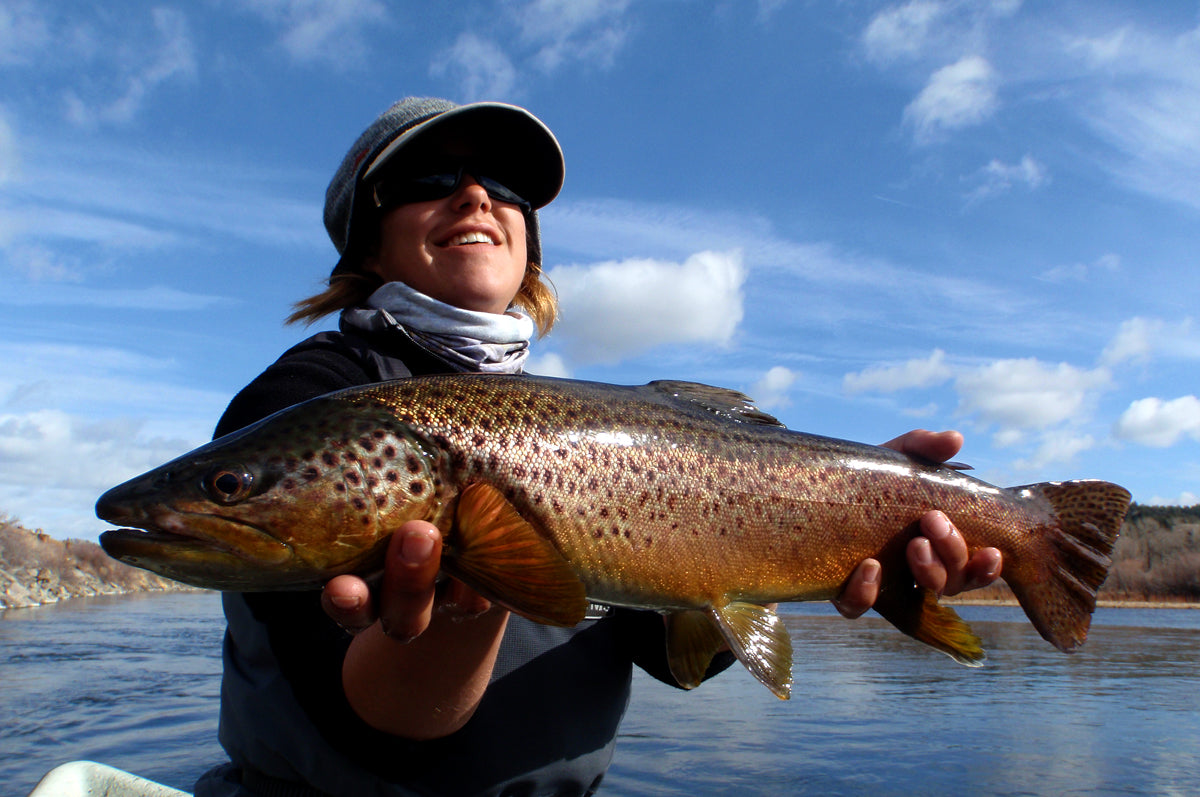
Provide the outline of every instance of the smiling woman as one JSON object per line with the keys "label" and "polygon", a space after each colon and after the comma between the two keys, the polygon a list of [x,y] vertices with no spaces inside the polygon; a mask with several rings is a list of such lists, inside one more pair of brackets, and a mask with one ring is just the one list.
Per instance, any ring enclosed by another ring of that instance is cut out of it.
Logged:
{"label": "smiling woman", "polygon": [[[371,584],[343,569],[318,591],[225,594],[227,624],[220,738],[232,761],[204,776],[196,787],[198,797],[231,797],[235,795],[593,793],[605,774],[629,697],[634,665],[673,686],[664,623],[653,610],[609,609],[570,628],[549,628],[496,607],[454,578],[441,578],[442,540],[467,492],[487,495],[488,484],[467,484],[459,494],[437,469],[425,474],[398,455],[391,468],[422,512],[392,517],[369,547],[383,574]],[[299,303],[291,320],[311,321],[339,312],[339,331],[318,333],[288,350],[234,398],[216,428],[221,437],[281,410],[335,390],[409,376],[463,372],[521,374],[535,333],[549,330],[558,314],[555,296],[544,280],[537,211],[555,198],[563,182],[563,156],[554,135],[529,111],[510,105],[409,98],[390,107],[353,144],[326,193],[325,225],[341,256],[324,291]],[[380,460],[386,480],[390,446],[383,427],[339,439],[328,416],[283,435],[295,451],[277,463],[280,469],[298,468],[293,483],[279,482],[292,504],[343,507],[336,522],[295,522],[329,537],[321,555],[339,555],[339,531],[361,531],[384,513],[361,462]],[[928,512],[908,557],[914,577],[929,589],[952,592],[996,578],[999,553],[985,548],[969,559],[965,543],[940,513]],[[225,502],[258,489],[254,473],[247,482],[236,458],[194,473],[181,458],[187,489],[236,514]],[[879,591],[879,563],[868,558],[846,580],[837,604],[850,617],[869,609]],[[958,451],[959,436],[909,435],[892,443],[899,450],[940,461]],[[121,545],[158,545],[155,534],[171,530],[169,521],[152,516],[127,521],[153,533],[116,532]],[[344,469],[344,495],[315,495],[308,466]],[[722,670],[733,658],[723,650],[707,671],[689,671],[689,686]],[[215,525],[192,519],[188,529],[219,538]],[[127,522],[108,500],[98,507],[110,521]],[[483,424],[483,411],[458,407]]]}

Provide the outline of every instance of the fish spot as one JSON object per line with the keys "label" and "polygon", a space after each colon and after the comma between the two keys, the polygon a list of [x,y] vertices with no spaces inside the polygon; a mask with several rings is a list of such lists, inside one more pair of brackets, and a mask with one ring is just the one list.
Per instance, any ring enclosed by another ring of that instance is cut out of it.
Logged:
{"label": "fish spot", "polygon": [[397,471],[393,470],[388,470],[385,474],[385,478],[389,483],[394,484],[399,481],[399,475]]}
{"label": "fish spot", "polygon": [[415,496],[423,494],[425,490],[425,484],[421,481],[412,481],[409,486],[409,492]]}
{"label": "fish spot", "polygon": [[375,503],[377,507],[381,508],[385,506],[388,502],[388,496],[385,494],[380,494],[375,497]]}
{"label": "fish spot", "polygon": [[384,456],[388,459],[394,459],[397,455],[397,450],[394,445],[388,444],[383,450]]}
{"label": "fish spot", "polygon": [[420,462],[416,455],[410,454],[406,458],[406,468],[409,473],[414,474],[420,472]]}
{"label": "fish spot", "polygon": [[345,474],[345,480],[351,484],[355,486],[359,486],[362,480],[359,474],[355,472],[351,471]]}
{"label": "fish spot", "polygon": [[310,482],[318,479],[321,474],[317,468],[313,467],[308,467],[303,471],[301,475],[306,481]]}
{"label": "fish spot", "polygon": [[329,467],[332,467],[337,464],[338,459],[335,453],[327,451],[322,453],[321,459],[324,464]]}
{"label": "fish spot", "polygon": [[361,497],[356,497],[352,500],[352,504],[354,508],[360,511],[364,511],[366,508],[366,501]]}
{"label": "fish spot", "polygon": [[344,483],[340,482],[334,485],[335,491],[341,493],[345,493],[347,489]]}

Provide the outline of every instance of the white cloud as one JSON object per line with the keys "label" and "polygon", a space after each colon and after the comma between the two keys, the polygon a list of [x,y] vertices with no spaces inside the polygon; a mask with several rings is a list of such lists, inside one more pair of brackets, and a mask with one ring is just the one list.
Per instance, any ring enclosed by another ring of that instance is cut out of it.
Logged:
{"label": "white cloud", "polygon": [[857,373],[846,374],[843,380],[843,389],[850,394],[868,391],[890,393],[908,389],[928,387],[947,381],[953,374],[952,369],[945,362],[945,351],[936,348],[927,359],[912,359],[900,364],[871,366]]}
{"label": "white cloud", "polygon": [[[117,60],[116,66],[123,75],[117,81],[123,85],[122,92],[117,98],[101,102],[93,102],[83,99],[72,89],[64,93],[67,121],[86,127],[99,123],[127,123],[138,114],[148,94],[173,78],[192,78],[196,72],[194,49],[185,15],[176,9],[154,8],[152,12],[152,20],[157,42],[136,50],[137,55]],[[118,63],[127,59],[129,63]]]}
{"label": "white cloud", "polygon": [[462,33],[452,46],[440,52],[430,64],[430,76],[457,81],[463,100],[472,101],[509,97],[517,81],[517,71],[509,58],[494,42],[483,39],[472,33]]}
{"label": "white cloud", "polygon": [[1063,363],[1051,365],[1029,358],[999,360],[981,368],[959,375],[955,384],[960,397],[959,410],[963,415],[975,415],[982,425],[995,425],[1003,429],[1044,429],[1066,422],[1082,420],[1094,393],[1109,386],[1112,378],[1106,369],[1082,369]]}
{"label": "white cloud", "polygon": [[533,61],[542,70],[550,73],[569,61],[577,61],[602,68],[610,67],[627,39],[630,26],[624,16],[632,0],[531,0],[516,12],[523,40],[537,49]]}
{"label": "white cloud", "polygon": [[1045,166],[1027,153],[1019,162],[1010,165],[994,158],[972,178],[979,184],[969,192],[968,199],[974,202],[981,201],[1009,191],[1016,185],[1024,186],[1032,191],[1042,187],[1050,180]]}
{"label": "white cloud", "polygon": [[913,127],[916,142],[922,144],[936,140],[942,133],[977,125],[992,115],[997,107],[996,90],[997,76],[987,60],[979,56],[967,56],[955,63],[940,69],[933,74],[925,87],[904,112],[904,120]]}
{"label": "white cloud", "polygon": [[90,520],[94,503],[104,490],[181,454],[203,441],[176,438],[146,437],[144,424],[130,419],[91,421],[65,411],[44,409],[30,412],[0,414],[0,506],[4,512],[59,536],[93,536],[105,526],[100,520]]}
{"label": "white cloud", "polygon": [[945,16],[948,9],[945,3],[934,0],[913,0],[905,4],[885,9],[872,18],[862,36],[862,44],[869,60],[883,64],[905,57],[911,58],[922,54],[929,38],[933,25]]}
{"label": "white cloud", "polygon": [[728,344],[743,317],[742,286],[746,276],[740,252],[703,252],[694,254],[681,264],[644,258],[582,266],[562,266],[551,269],[548,274],[558,291],[562,313],[553,339],[564,344],[574,360],[585,362],[612,362],[659,345],[673,343],[693,343]]}
{"label": "white cloud", "polygon": [[749,389],[749,395],[759,407],[766,409],[787,407],[791,402],[787,392],[797,379],[797,374],[790,369],[783,366],[773,366]]}
{"label": "white cloud", "polygon": [[1133,401],[1114,426],[1114,434],[1117,438],[1147,446],[1165,448],[1173,445],[1186,435],[1200,443],[1200,400],[1194,395],[1188,395],[1169,401],[1154,397]]}
{"label": "white cloud", "polygon": [[361,65],[369,60],[365,33],[387,20],[386,6],[377,0],[247,0],[246,7],[280,30],[280,46],[298,62],[319,62],[341,67]]}
{"label": "white cloud", "polygon": [[1197,329],[1190,318],[1174,323],[1169,323],[1161,319],[1136,317],[1122,323],[1117,333],[1102,354],[1101,361],[1108,365],[1116,365],[1126,362],[1147,363],[1157,355],[1183,359],[1200,359],[1200,329]]}
{"label": "white cloud", "polygon": [[525,368],[527,373],[543,376],[562,378],[570,378],[572,374],[570,369],[563,357],[553,352],[531,355],[527,361]]}
{"label": "white cloud", "polygon": [[1031,457],[1014,461],[1013,467],[1024,470],[1037,470],[1052,464],[1070,462],[1078,455],[1095,447],[1097,441],[1090,435],[1080,435],[1068,429],[1059,429],[1042,433],[1038,447]]}

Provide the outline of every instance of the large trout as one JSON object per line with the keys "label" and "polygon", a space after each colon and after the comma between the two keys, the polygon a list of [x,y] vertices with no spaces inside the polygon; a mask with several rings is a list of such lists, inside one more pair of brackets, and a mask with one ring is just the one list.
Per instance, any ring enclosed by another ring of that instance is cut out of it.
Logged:
{"label": "large trout", "polygon": [[100,542],[113,557],[193,585],[224,590],[252,591],[316,587],[339,573],[378,573],[389,535],[408,519],[429,520],[444,534],[442,569],[506,608],[540,622],[570,626],[582,620],[589,602],[655,609],[667,615],[667,646],[673,675],[686,688],[698,684],[711,658],[725,644],[776,695],[787,697],[791,680],[791,643],[782,621],[765,603],[832,599],[865,557],[881,559],[884,581],[874,609],[903,631],[968,665],[984,659],[979,640],[959,617],[914,583],[903,553],[923,513],[935,507],[949,514],[972,550],[991,545],[1003,552],[1005,577],[1040,634],[1063,652],[1084,643],[1095,602],[1130,496],[1119,486],[1096,480],[997,488],[944,466],[921,463],[889,449],[789,431],[739,393],[692,383],[660,382],[634,387],[530,377],[452,375],[406,379],[336,392],[277,413],[108,491],[96,504],[100,518],[126,528],[104,532]]}

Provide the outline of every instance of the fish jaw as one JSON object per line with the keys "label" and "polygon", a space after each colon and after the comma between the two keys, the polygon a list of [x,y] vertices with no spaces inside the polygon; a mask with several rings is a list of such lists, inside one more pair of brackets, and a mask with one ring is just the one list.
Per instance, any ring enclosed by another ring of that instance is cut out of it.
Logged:
{"label": "fish jaw", "polygon": [[103,533],[101,543],[114,558],[202,588],[245,591],[312,588],[341,573],[371,574],[380,570],[388,536],[406,520],[435,518],[441,500],[430,459],[406,428],[360,407],[352,411],[344,402],[320,398],[285,411],[211,443],[106,492],[96,504],[97,516],[122,528]]}

